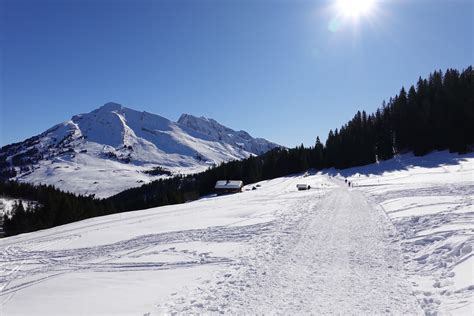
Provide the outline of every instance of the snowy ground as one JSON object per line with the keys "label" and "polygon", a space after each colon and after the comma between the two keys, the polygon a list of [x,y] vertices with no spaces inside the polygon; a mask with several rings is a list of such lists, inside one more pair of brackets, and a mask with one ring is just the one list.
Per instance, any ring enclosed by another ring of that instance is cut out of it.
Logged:
{"label": "snowy ground", "polygon": [[[422,163],[422,159],[406,157],[402,162],[349,170],[343,176],[353,176],[360,187],[347,188],[340,177],[330,177],[326,174],[288,177],[262,182],[257,190],[229,196],[207,198],[195,202],[95,218],[51,229],[0,240],[0,314],[5,315],[143,314],[224,312],[234,314],[274,313],[281,314],[419,314],[438,311],[455,314],[472,314],[472,259],[470,247],[472,243],[472,155],[460,159],[441,153],[424,158],[430,163]],[[296,183],[306,183],[312,185],[311,191],[296,191]],[[418,207],[424,215],[412,215]],[[428,208],[426,204],[435,204],[436,211]],[[403,163],[403,168],[394,167]]]}
{"label": "snowy ground", "polygon": [[[279,214],[292,210],[302,196],[317,194],[318,190],[307,192],[296,192],[294,187],[299,178],[284,178],[261,184],[261,189],[236,195],[204,199],[186,204],[126,213],[91,219],[47,230],[0,240],[0,309],[4,315],[22,314],[62,315],[67,314],[137,314],[158,311],[158,305],[184,295],[200,286],[210,284],[216,275],[236,265],[241,265],[244,255],[253,249],[249,242],[269,230]],[[318,184],[318,178],[304,178],[314,184]],[[188,306],[194,306],[191,298]]]}
{"label": "snowy ground", "polygon": [[421,314],[403,271],[399,246],[394,237],[394,229],[383,213],[374,209],[358,192],[351,192],[347,189],[336,187],[320,198],[314,194],[300,197],[292,212],[285,212],[263,233],[258,235],[250,242],[252,249],[216,278],[211,285],[201,287],[194,291],[164,304],[162,312],[175,311],[186,314],[218,311],[230,314],[343,314]]}
{"label": "snowy ground", "polygon": [[474,245],[474,154],[459,156],[444,152],[436,152],[421,158],[408,155],[375,165],[345,170],[340,174],[356,184],[356,190],[362,191],[373,202],[382,206],[396,227],[401,244],[405,267],[417,298],[426,314],[474,314],[474,259],[472,250]]}

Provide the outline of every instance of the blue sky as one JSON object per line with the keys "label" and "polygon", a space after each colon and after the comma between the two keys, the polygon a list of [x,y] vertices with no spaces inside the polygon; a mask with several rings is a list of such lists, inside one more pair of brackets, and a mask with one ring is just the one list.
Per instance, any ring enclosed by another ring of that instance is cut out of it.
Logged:
{"label": "blue sky", "polygon": [[317,134],[324,140],[329,130],[338,127],[352,117],[357,110],[373,111],[386,99],[396,94],[402,85],[407,86],[436,69],[464,68],[473,63],[473,0],[437,0],[377,0],[370,14],[355,19],[343,17],[334,8],[334,1],[273,1],[269,0],[215,1],[72,0],[54,1],[0,0],[0,73],[0,145],[23,140],[79,113],[88,112],[111,100],[138,110],[144,110],[177,120],[181,113],[211,117],[230,127],[243,130],[287,146],[313,145]]}

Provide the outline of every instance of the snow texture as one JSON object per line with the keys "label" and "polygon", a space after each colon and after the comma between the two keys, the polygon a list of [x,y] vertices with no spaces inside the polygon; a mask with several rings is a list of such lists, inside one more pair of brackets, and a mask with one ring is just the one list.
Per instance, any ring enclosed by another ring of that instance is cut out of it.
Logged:
{"label": "snow texture", "polygon": [[216,121],[212,119],[203,117],[199,118],[188,114],[184,114],[179,118],[178,123],[194,130],[210,136],[213,138],[243,149],[246,151],[259,155],[264,153],[278,146],[275,144],[261,138],[254,138],[244,131],[236,131],[220,124]]}
{"label": "snow texture", "polygon": [[474,189],[474,154],[460,156],[446,152],[436,152],[423,157],[407,155],[366,167],[347,169],[337,174],[346,177],[373,202],[381,205],[397,229],[403,255],[405,268],[417,298],[426,315],[474,315],[474,260],[472,251],[474,244],[474,209],[473,205]]}

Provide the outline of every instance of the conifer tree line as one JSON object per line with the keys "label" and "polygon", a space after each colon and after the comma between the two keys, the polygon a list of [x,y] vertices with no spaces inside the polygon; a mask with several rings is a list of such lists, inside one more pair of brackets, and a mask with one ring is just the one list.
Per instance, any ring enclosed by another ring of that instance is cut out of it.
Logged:
{"label": "conifer tree line", "polygon": [[52,186],[40,185],[35,185],[13,181],[0,181],[0,197],[4,196],[10,198],[33,201],[33,206],[27,208],[27,204],[21,202],[13,204],[12,217],[8,216],[10,214],[4,214],[3,219],[3,230],[6,236],[48,228],[96,216],[105,215],[115,213],[113,205],[107,200],[98,200],[90,196],[76,195],[75,194],[61,191]]}
{"label": "conifer tree line", "polygon": [[448,149],[452,152],[465,153],[470,145],[474,144],[474,95],[473,70],[471,66],[460,73],[454,69],[448,69],[443,75],[442,71],[434,71],[427,79],[419,78],[416,86],[412,86],[406,91],[403,87],[397,96],[392,98],[374,113],[368,115],[365,111],[356,113],[355,117],[338,130],[330,131],[324,148],[325,166],[329,167],[344,168],[372,163],[378,160],[391,159],[394,155],[407,151],[412,151],[417,155],[423,155],[434,150]]}
{"label": "conifer tree line", "polygon": [[[448,149],[452,152],[464,153],[471,149],[474,142],[474,73],[471,66],[461,72],[450,68],[443,74],[440,70],[430,74],[428,79],[419,79],[416,86],[412,86],[406,91],[403,87],[396,97],[391,98],[372,114],[358,111],[354,118],[340,128],[330,132],[324,145],[317,136],[314,146],[308,147],[300,146],[291,149],[277,148],[260,156],[237,161],[227,162],[198,174],[161,179],[139,187],[126,190],[105,200],[99,200],[89,196],[80,196],[62,192],[49,186],[37,186],[7,182],[0,186],[0,192],[13,197],[19,197],[39,201],[39,206],[34,210],[25,210],[23,205],[11,219],[6,217],[4,221],[4,231],[9,235],[51,227],[95,216],[185,202],[213,192],[213,188],[217,180],[228,179],[241,179],[246,184],[302,172],[311,168],[320,169],[334,167],[339,169],[368,164],[381,160],[389,159],[400,153],[412,151],[417,155],[423,155],[433,150],[443,150]],[[10,188],[10,192],[4,192],[5,186]]]}
{"label": "conifer tree line", "polygon": [[253,156],[243,160],[237,161],[231,161],[209,169],[206,171],[198,174],[174,177],[151,182],[140,187],[126,190],[108,199],[115,207],[121,211],[126,211],[180,203],[193,200],[205,195],[213,193],[216,181],[224,179],[230,180],[235,179],[241,180],[246,184],[288,175],[306,170],[312,166],[314,150],[306,148],[302,146],[292,149],[276,148],[258,157]]}

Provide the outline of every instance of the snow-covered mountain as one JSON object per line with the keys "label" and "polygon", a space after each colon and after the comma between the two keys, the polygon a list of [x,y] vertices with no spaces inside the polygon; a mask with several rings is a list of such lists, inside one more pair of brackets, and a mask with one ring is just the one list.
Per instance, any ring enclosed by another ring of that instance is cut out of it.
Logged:
{"label": "snow-covered mountain", "polygon": [[244,131],[236,131],[222,125],[213,119],[202,117],[196,117],[188,114],[184,114],[179,118],[178,123],[182,125],[221,141],[243,149],[246,151],[256,154],[262,154],[274,148],[275,144],[261,138],[254,138]]}
{"label": "snow-covered mountain", "polygon": [[126,108],[116,103],[108,103],[103,106],[87,114],[75,115],[69,120],[59,124],[39,135],[18,143],[5,146],[0,149],[0,176],[11,178],[26,182],[51,184],[66,190],[83,194],[93,194],[104,197],[155,179],[160,176],[197,172],[224,161],[246,158],[253,154],[257,155],[279,146],[262,138],[253,138],[244,131],[237,132],[218,123],[214,120],[182,115],[178,122],[174,122],[158,115]]}

